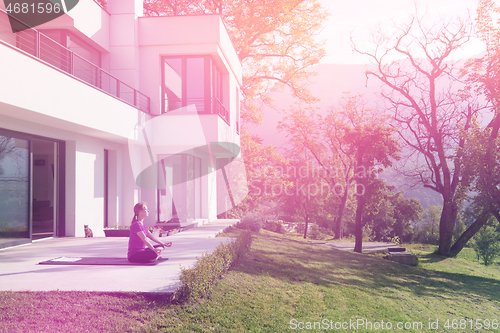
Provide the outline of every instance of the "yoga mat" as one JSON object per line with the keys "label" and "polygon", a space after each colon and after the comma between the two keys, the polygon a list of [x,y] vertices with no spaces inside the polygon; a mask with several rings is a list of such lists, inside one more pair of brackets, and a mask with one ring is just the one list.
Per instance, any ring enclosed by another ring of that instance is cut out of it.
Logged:
{"label": "yoga mat", "polygon": [[135,263],[129,262],[127,258],[100,257],[61,257],[45,261],[39,262],[39,264],[58,265],[146,265],[151,266],[168,260],[168,258],[161,258],[150,263]]}

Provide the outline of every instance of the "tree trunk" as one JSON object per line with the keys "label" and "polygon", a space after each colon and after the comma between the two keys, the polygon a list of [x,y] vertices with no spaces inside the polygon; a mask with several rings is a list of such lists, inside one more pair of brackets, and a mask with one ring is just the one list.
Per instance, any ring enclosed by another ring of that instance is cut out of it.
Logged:
{"label": "tree trunk", "polygon": [[362,222],[362,218],[365,200],[364,199],[364,195],[359,195],[358,193],[357,201],[356,216],[355,220],[356,224],[355,229],[355,244],[354,251],[360,253],[362,253],[362,241],[363,235]]}
{"label": "tree trunk", "polygon": [[305,222],[304,239],[308,238],[307,237],[308,225],[308,213],[307,204],[307,200],[306,198],[306,203],[304,204],[305,214]]}
{"label": "tree trunk", "polygon": [[341,202],[339,206],[339,210],[338,217],[336,222],[335,239],[342,239],[343,235],[342,228],[342,221],[346,204],[348,196],[349,186],[347,182],[345,189],[345,191],[341,199]]}
{"label": "tree trunk", "polygon": [[439,229],[439,243],[438,254],[445,256],[449,256],[451,245],[452,245],[454,226],[455,228],[456,219],[458,212],[457,205],[453,201],[448,199],[444,196],[443,210],[441,214]]}
{"label": "tree trunk", "polygon": [[474,223],[464,232],[460,236],[450,249],[449,256],[454,256],[458,255],[463,248],[467,243],[480,229],[480,228],[484,226],[492,215],[490,211],[486,210],[480,214]]}

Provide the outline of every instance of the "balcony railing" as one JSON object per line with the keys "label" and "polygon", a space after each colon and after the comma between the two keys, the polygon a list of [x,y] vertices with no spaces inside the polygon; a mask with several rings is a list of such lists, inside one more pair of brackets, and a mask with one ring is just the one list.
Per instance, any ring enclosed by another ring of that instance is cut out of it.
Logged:
{"label": "balcony railing", "polygon": [[[212,107],[209,109],[206,108],[205,98],[186,98],[184,102],[188,105],[195,105],[198,114],[217,114],[230,126],[230,113],[224,106],[217,98],[212,98]],[[166,106],[169,111],[173,111],[182,108],[183,102],[181,99],[176,99],[172,98],[165,101]]]}
{"label": "balcony railing", "polygon": [[45,35],[34,29],[28,29],[12,34],[8,14],[4,11],[0,9],[0,41],[11,45],[79,79],[129,104],[134,106],[143,112],[150,113],[150,98],[119,80],[113,76]]}
{"label": "balcony railing", "polygon": [[216,98],[214,98],[213,102],[213,113],[218,114],[229,126],[230,124],[230,115],[229,111],[225,108],[221,101],[220,101]]}

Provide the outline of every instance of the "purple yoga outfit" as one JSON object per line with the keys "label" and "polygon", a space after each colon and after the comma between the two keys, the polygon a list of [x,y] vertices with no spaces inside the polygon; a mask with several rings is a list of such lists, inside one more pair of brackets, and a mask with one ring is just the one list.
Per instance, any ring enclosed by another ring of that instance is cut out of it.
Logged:
{"label": "purple yoga outfit", "polygon": [[[134,220],[130,228],[130,233],[129,242],[128,253],[127,257],[130,262],[141,263],[147,263],[156,260],[158,256],[157,253],[146,247],[146,245],[140,238],[137,234],[138,232],[143,231],[146,236],[148,232],[147,227],[136,220]],[[154,248],[165,247],[162,245],[154,245]]]}
{"label": "purple yoga outfit", "polygon": [[137,234],[138,232],[143,231],[146,236],[148,230],[146,226],[138,221],[139,220],[134,220],[130,228],[130,234],[128,248],[128,252],[127,257],[129,258],[135,254],[139,252],[143,251],[146,249],[146,245],[140,238]]}

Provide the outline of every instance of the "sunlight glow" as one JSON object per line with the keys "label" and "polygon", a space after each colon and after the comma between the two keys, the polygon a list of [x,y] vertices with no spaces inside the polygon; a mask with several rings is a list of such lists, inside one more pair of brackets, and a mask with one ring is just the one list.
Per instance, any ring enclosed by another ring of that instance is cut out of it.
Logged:
{"label": "sunlight glow", "polygon": [[[359,48],[363,49],[370,41],[373,31],[376,31],[379,27],[386,31],[396,25],[406,22],[409,14],[414,13],[416,5],[420,16],[425,13],[428,19],[437,22],[444,17],[457,16],[463,17],[470,16],[473,20],[476,15],[477,0],[417,0],[361,0],[348,2],[336,0],[319,0],[322,4],[331,14],[322,32],[317,36],[318,40],[326,40],[326,56],[322,59],[321,63],[348,64],[365,64],[370,62],[367,58],[353,51],[350,38],[352,36]],[[484,49],[483,43],[474,37],[462,50],[457,50],[450,59],[454,60],[471,57],[482,53]]]}

